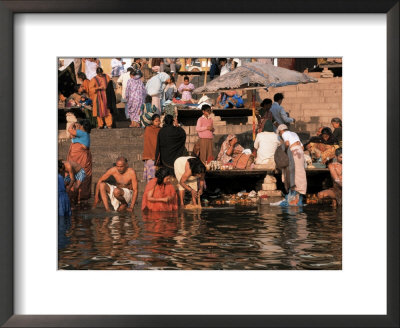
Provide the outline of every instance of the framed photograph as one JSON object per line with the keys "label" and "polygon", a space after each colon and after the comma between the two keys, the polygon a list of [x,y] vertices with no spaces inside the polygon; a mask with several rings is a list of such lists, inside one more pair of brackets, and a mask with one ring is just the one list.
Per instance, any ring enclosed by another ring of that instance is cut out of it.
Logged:
{"label": "framed photograph", "polygon": [[[91,4],[68,1],[0,1],[1,81],[1,139],[5,154],[1,158],[1,202],[3,211],[0,223],[0,324],[6,327],[71,326],[125,327],[158,326],[195,327],[199,326],[292,327],[358,326],[395,327],[399,326],[398,258],[399,242],[398,183],[399,115],[398,89],[399,1],[330,3],[324,1],[301,3],[291,1],[256,3],[241,2],[189,4],[178,1],[134,4],[126,2],[96,1]],[[297,183],[290,184],[290,165],[282,177],[262,161],[263,134],[284,141]],[[181,152],[168,141],[181,133],[185,134]],[[341,190],[342,164],[342,120],[345,158],[343,196]],[[153,148],[150,129],[156,129],[159,112],[161,128]],[[154,214],[171,208],[180,208],[176,215]],[[275,114],[276,108],[286,111],[281,123]],[[301,167],[308,184],[302,192]],[[310,179],[310,175],[322,174],[326,178]],[[152,148],[155,153],[154,159],[144,150]],[[276,79],[267,83],[267,76],[277,75]],[[210,123],[210,129],[197,128]],[[55,172],[58,158],[58,183]],[[161,93],[151,90],[162,86]]]}

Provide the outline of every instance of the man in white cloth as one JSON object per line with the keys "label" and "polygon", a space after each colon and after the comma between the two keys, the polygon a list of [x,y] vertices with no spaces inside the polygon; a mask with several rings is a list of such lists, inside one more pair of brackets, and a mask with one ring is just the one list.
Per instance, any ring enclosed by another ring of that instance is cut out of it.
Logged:
{"label": "man in white cloth", "polygon": [[156,106],[159,112],[160,115],[163,103],[162,105],[162,98],[163,94],[166,84],[168,84],[170,80],[170,76],[166,73],[162,72],[157,74],[148,80],[146,84],[146,93],[152,97],[152,105]]}
{"label": "man in white cloth", "polygon": [[280,144],[279,137],[273,131],[272,125],[267,127],[266,126],[266,131],[258,133],[254,143],[254,147],[257,151],[257,154],[255,162],[256,165],[266,165],[266,168],[271,170],[275,169],[275,164],[274,155],[277,148]]}
{"label": "man in white cloth", "polygon": [[[93,209],[96,208],[97,204],[99,201],[99,192],[105,208],[108,213],[110,210],[108,200],[108,196],[115,211],[121,212],[125,210],[132,212],[138,195],[138,186],[136,174],[133,168],[128,167],[128,163],[126,157],[119,157],[116,161],[116,166],[108,170],[98,181],[96,188]],[[105,182],[110,176],[114,176],[116,182],[116,186],[110,184]]]}
{"label": "man in white cloth", "polygon": [[282,206],[292,205],[299,206],[303,205],[303,198],[306,193],[307,185],[306,173],[305,170],[303,146],[297,134],[293,132],[288,130],[288,127],[284,124],[282,124],[277,127],[277,132],[283,140],[286,149],[289,147],[293,155],[294,164],[295,180],[295,186],[289,192],[287,199],[287,204],[279,204]]}

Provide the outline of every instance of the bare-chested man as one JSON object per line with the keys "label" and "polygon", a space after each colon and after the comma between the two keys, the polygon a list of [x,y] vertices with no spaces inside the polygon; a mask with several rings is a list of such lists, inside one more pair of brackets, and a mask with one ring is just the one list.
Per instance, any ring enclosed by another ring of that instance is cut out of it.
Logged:
{"label": "bare-chested man", "polygon": [[[119,157],[116,161],[116,166],[108,170],[97,182],[93,207],[95,209],[99,200],[99,192],[106,211],[110,211],[108,200],[108,196],[114,209],[115,210],[120,212],[125,210],[125,209],[132,213],[137,197],[137,190],[138,190],[136,174],[133,168],[128,167],[127,159],[124,157]],[[111,176],[115,176],[114,177],[118,186],[114,186],[105,182],[103,182]],[[127,206],[131,203],[129,207]]]}

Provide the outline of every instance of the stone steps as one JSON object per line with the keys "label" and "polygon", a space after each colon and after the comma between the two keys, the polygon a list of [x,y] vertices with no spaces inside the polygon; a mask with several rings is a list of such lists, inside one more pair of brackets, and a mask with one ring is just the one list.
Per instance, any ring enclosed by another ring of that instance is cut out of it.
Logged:
{"label": "stone steps", "polygon": [[[125,128],[127,129],[93,129],[91,132],[91,150],[93,162],[92,185],[92,189],[93,193],[96,184],[98,180],[108,169],[112,167],[118,157],[123,156],[127,158],[129,166],[133,168],[136,172],[138,183],[138,190],[140,199],[146,185],[143,179],[143,174],[144,164],[142,160],[143,144],[143,137],[144,129]],[[58,152],[60,158],[66,158],[71,142],[66,136],[65,131],[59,131]]]}

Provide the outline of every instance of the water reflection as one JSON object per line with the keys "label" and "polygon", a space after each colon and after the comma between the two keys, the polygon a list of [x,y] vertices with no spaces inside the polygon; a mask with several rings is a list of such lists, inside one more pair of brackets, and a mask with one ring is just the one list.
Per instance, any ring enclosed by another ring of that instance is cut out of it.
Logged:
{"label": "water reflection", "polygon": [[111,217],[100,210],[94,211],[75,213],[69,223],[59,219],[59,269],[109,269],[113,270],[164,269],[278,269],[282,270],[293,269],[341,269],[342,238],[341,215],[335,209],[313,206],[283,209],[278,207],[261,206],[257,208],[238,208],[223,210],[204,210],[200,212],[181,211],[174,213],[159,213],[143,214],[139,212],[121,215],[114,213]]}

